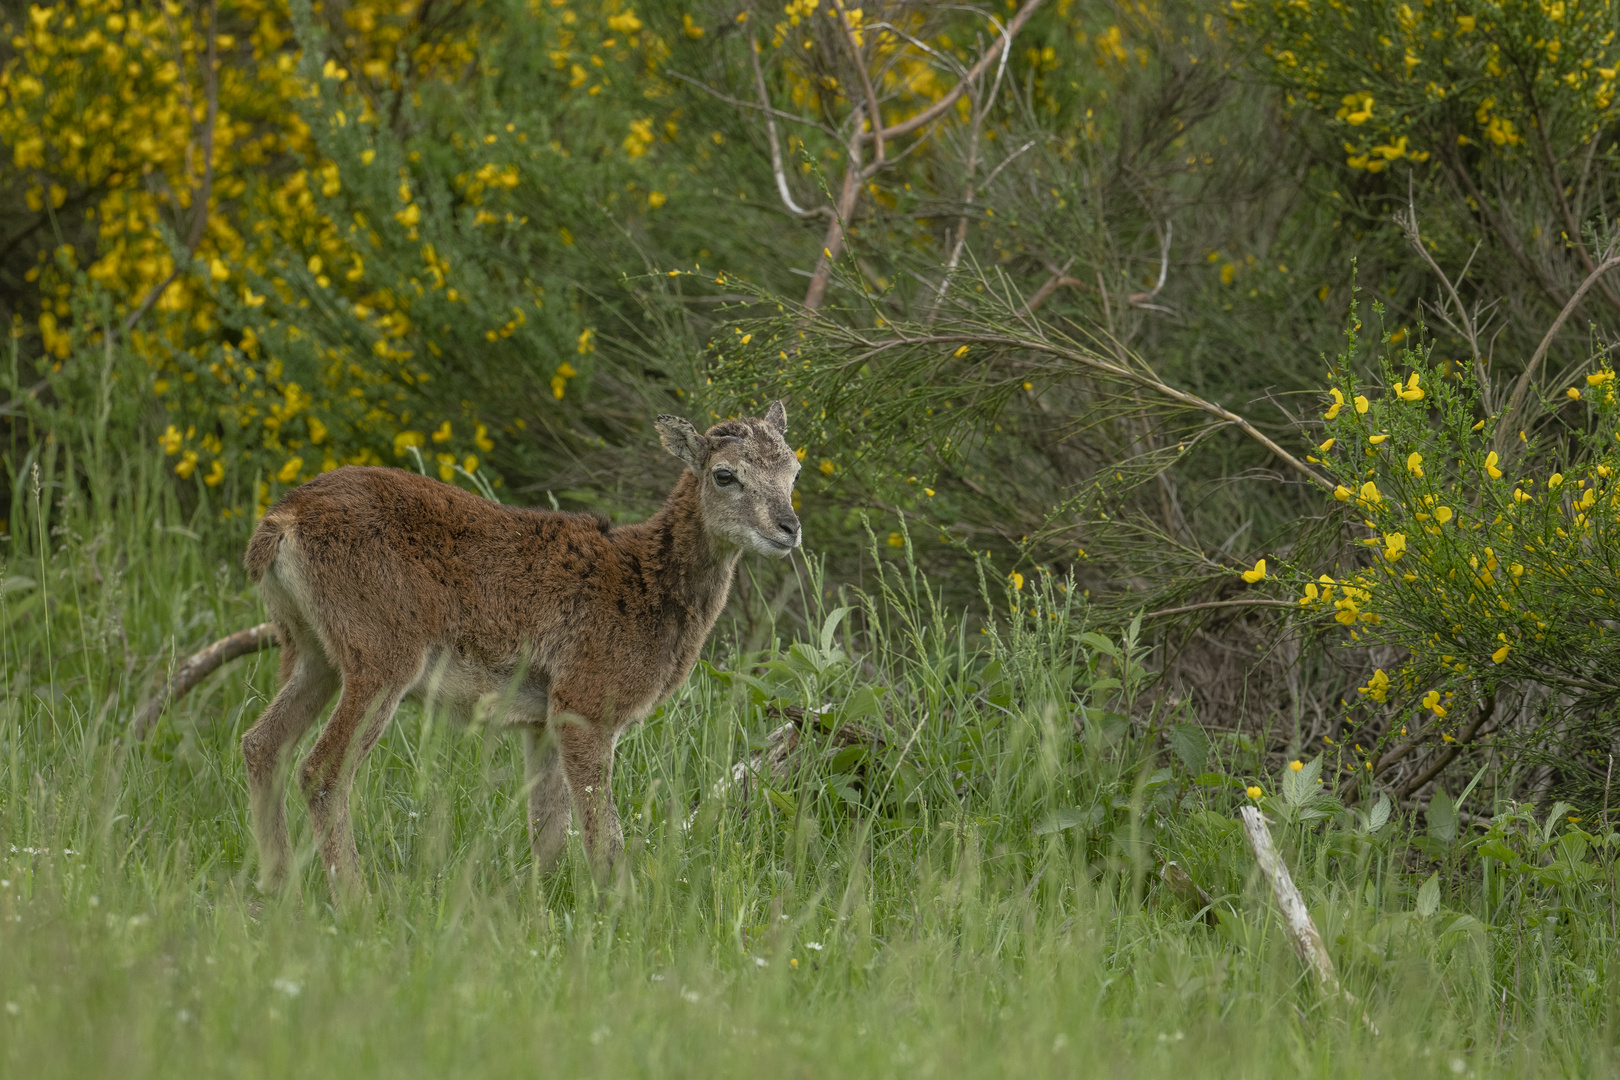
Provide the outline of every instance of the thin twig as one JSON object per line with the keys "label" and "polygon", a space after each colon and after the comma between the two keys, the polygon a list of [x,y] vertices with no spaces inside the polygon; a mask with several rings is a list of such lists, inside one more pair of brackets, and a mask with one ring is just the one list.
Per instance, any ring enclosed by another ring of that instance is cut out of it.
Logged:
{"label": "thin twig", "polygon": [[1078,279],[1068,276],[1067,272],[1076,260],[1077,256],[1071,256],[1062,267],[1054,270],[1048,280],[1042,284],[1025,304],[1025,313],[1030,315],[1060,288],[1066,287],[1084,290],[1092,288],[1086,283]]}
{"label": "thin twig", "polygon": [[[1039,5],[1042,0],[1028,0],[1007,25],[1005,33],[949,92],[927,109],[891,127],[882,129],[881,138],[894,139],[921,128],[951,108],[973,80],[977,79],[1005,50],[1010,50],[1010,43]],[[874,117],[874,131],[879,120]]]}
{"label": "thin twig", "polygon": [[[1574,248],[1589,274],[1596,274],[1594,263],[1580,234],[1580,228],[1566,198],[1564,187],[1546,128],[1547,118],[1542,110],[1538,110],[1534,127],[1548,173],[1549,185],[1566,226],[1568,241]],[[1612,305],[1620,306],[1620,298],[1606,283],[1598,281],[1599,288]]]}
{"label": "thin twig", "polygon": [[129,724],[129,738],[135,742],[143,741],[155,726],[157,721],[170,704],[182,697],[209,675],[224,664],[245,655],[279,646],[280,642],[274,624],[267,622],[232,634],[215,642],[193,654],[178,666],[171,677],[159,691],[140,708]]}
{"label": "thin twig", "polygon": [[864,356],[874,356],[889,349],[931,344],[975,344],[1023,349],[1080,365],[1110,378],[1139,386],[1186,407],[1212,415],[1237,427],[1286,463],[1295,471],[1327,491],[1333,491],[1336,485],[1316,472],[1259,430],[1247,419],[1215,403],[1169,385],[1152,376],[1131,369],[1120,363],[1037,339],[1005,335],[953,333],[897,338],[871,344]]}
{"label": "thin twig", "polygon": [[1476,736],[1482,727],[1495,713],[1496,695],[1493,690],[1481,704],[1472,723],[1458,738],[1436,757],[1429,767],[1396,790],[1394,798],[1398,801],[1419,790],[1448,766]]}
{"label": "thin twig", "polygon": [[1145,613],[1141,616],[1143,620],[1187,613],[1200,610],[1239,607],[1259,607],[1270,606],[1294,609],[1299,607],[1296,602],[1275,600],[1267,598],[1249,598],[1223,601],[1211,601]]}
{"label": "thin twig", "polygon": [[798,123],[813,127],[829,135],[836,136],[836,132],[827,125],[815,120],[769,106],[762,106],[733,97],[692,77],[666,67],[664,73],[670,77],[689,84],[709,94],[719,100],[741,109],[762,111],[773,117]]}
{"label": "thin twig", "polygon": [[[1442,310],[1439,315],[1452,329],[1467,340],[1470,346],[1475,377],[1481,393],[1481,403],[1487,415],[1494,413],[1492,389],[1478,343],[1479,326],[1476,317],[1470,316],[1452,280],[1439,266],[1426,247],[1419,227],[1412,182],[1409,177],[1409,199],[1407,212],[1394,214],[1394,219],[1410,244],[1436,275],[1449,296],[1461,326],[1452,323]],[[1460,279],[1467,274],[1466,265]],[[1475,253],[1480,249],[1476,243]]]}

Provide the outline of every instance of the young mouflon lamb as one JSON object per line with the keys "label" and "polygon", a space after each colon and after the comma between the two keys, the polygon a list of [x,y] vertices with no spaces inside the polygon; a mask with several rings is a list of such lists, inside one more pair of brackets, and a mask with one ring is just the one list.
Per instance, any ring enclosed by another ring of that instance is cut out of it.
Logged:
{"label": "young mouflon lamb", "polygon": [[501,719],[524,734],[533,858],[543,869],[555,865],[564,850],[572,802],[596,874],[604,875],[624,843],[608,785],[616,739],[683,684],[726,599],[742,549],[784,558],[801,542],[791,499],[800,463],[785,441],[786,413],[779,401],[763,417],[723,421],[703,433],[676,416],[657,418],[662,446],[687,466],[661,510],[642,523],[615,527],[595,515],[504,507],[447,484],[394,468],[343,467],[288,492],[263,518],[249,543],[244,565],[259,585],[281,641],[281,690],[242,741],[264,888],[280,887],[291,865],[284,797],[288,753],[340,689],[339,702],[297,772],[322,861],[336,888],[358,885],[358,860],[348,809],[354,774],[406,695],[434,699],[467,716],[481,699],[509,703]]}

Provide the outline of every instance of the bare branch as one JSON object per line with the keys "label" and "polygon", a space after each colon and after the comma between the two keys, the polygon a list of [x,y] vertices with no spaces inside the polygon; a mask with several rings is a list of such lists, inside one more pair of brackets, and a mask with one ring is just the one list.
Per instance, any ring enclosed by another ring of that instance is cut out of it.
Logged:
{"label": "bare branch", "polygon": [[1059,289],[1064,287],[1085,290],[1093,288],[1085,282],[1067,275],[1068,270],[1078,257],[1071,256],[1069,260],[1060,268],[1053,269],[1049,263],[1047,267],[1053,271],[1048,280],[1040,286],[1025,305],[1025,313],[1030,315]]}
{"label": "bare branch", "polygon": [[773,110],[770,106],[768,94],[758,54],[758,43],[751,37],[748,45],[756,89],[765,118],[772,167],[782,202],[790,213],[801,218],[830,215],[833,211],[824,207],[808,210],[799,207],[793,197],[787,181]]}
{"label": "bare branch", "polygon": [[1398,801],[1404,799],[1420,789],[1447,767],[1478,734],[1487,721],[1495,715],[1496,695],[1493,690],[1481,704],[1472,723],[1436,757],[1427,769],[1403,783],[1393,796]]}
{"label": "bare branch", "polygon": [[875,160],[873,168],[881,168],[886,162],[885,138],[882,128],[882,116],[864,56],[857,41],[842,0],[832,0],[837,10],[844,41],[850,53],[852,61],[859,75],[867,101],[869,118],[875,140]]}
{"label": "bare branch", "polygon": [[1323,990],[1333,995],[1342,993],[1331,958],[1300,894],[1292,882],[1287,866],[1277,852],[1260,809],[1254,806],[1242,806],[1239,815],[1259,867],[1271,888],[1289,937],[1300,959],[1309,965]]}
{"label": "bare branch", "polygon": [[1134,307],[1163,311],[1170,310],[1150,303],[1162,291],[1167,279],[1168,261],[1173,233],[1173,222],[1167,219],[1165,225],[1165,230],[1161,235],[1160,269],[1157,281],[1151,291],[1144,293],[1132,293],[1127,298],[1127,303]]}
{"label": "bare branch", "polygon": [[[1412,182],[1409,177],[1409,199],[1407,212],[1394,214],[1394,220],[1409,243],[1437,276],[1449,296],[1460,326],[1454,323],[1439,310],[1441,317],[1452,329],[1469,342],[1476,381],[1480,388],[1481,402],[1487,414],[1494,413],[1492,388],[1479,345],[1478,308],[1472,317],[1462,302],[1456,287],[1431,256],[1423,240],[1419,227]],[[1466,275],[1467,269],[1480,247],[1477,243],[1459,279]]]}
{"label": "bare branch", "polygon": [[810,311],[818,309],[824,300],[831,276],[833,260],[842,252],[846,224],[853,216],[864,178],[862,166],[859,134],[861,108],[857,107],[854,111],[856,134],[850,141],[847,151],[848,157],[839,195],[824,240],[823,251],[819,257],[803,302],[804,308]]}
{"label": "bare branch", "polygon": [[955,72],[960,76],[964,74],[966,70],[955,58],[934,49],[925,42],[888,22],[874,22],[866,25],[876,29],[881,28],[894,34]]}
{"label": "bare branch", "polygon": [[1305,478],[1327,491],[1333,491],[1336,485],[1313,470],[1258,429],[1246,418],[1218,404],[1163,382],[1149,371],[1138,371],[1123,363],[1057,344],[1040,337],[1013,334],[963,333],[959,332],[909,336],[900,335],[883,341],[862,341],[870,347],[856,358],[861,362],[892,349],[932,344],[979,345],[1026,350],[1079,366],[1105,378],[1134,385],[1191,410],[1206,413],[1238,428]]}
{"label": "bare branch", "polygon": [[1620,266],[1620,256],[1611,256],[1593,270],[1576,290],[1544,336],[1523,372],[1519,377],[1502,416],[1498,431],[1499,442],[1503,431],[1512,430],[1514,417],[1521,406],[1538,368],[1551,346],[1552,341],[1588,291],[1599,281],[1603,274]]}
{"label": "bare branch", "polygon": [[[1544,112],[1538,110],[1534,128],[1548,174],[1549,186],[1558,207],[1564,219],[1568,239],[1591,276],[1596,276],[1597,272],[1592,259],[1580,234],[1580,227],[1571,209],[1546,127],[1548,121]],[[1620,298],[1607,284],[1599,280],[1596,284],[1612,305],[1620,306]]]}

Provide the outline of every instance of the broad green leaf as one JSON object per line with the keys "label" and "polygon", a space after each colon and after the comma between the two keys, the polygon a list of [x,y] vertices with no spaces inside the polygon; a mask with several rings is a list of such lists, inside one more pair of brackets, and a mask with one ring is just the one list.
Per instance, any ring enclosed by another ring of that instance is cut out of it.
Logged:
{"label": "broad green leaf", "polygon": [[1427,812],[1428,834],[1436,840],[1448,845],[1454,843],[1458,834],[1458,818],[1455,805],[1443,789],[1437,788],[1430,802]]}
{"label": "broad green leaf", "polygon": [[762,785],[764,791],[769,801],[785,814],[791,817],[796,815],[797,809],[794,803],[784,794],[775,790],[771,787]]}
{"label": "broad green leaf", "polygon": [[1298,772],[1290,768],[1284,770],[1282,778],[1282,787],[1284,799],[1289,805],[1297,808],[1302,807],[1317,798],[1320,788],[1317,782],[1320,776],[1322,760],[1320,756],[1304,764]]}
{"label": "broad green leaf", "polygon": [[1550,840],[1558,825],[1562,823],[1565,817],[1572,808],[1567,802],[1559,801],[1553,805],[1543,826],[1542,833],[1542,843],[1545,844]]}
{"label": "broad green leaf", "polygon": [[846,700],[840,715],[843,722],[854,722],[866,719],[882,718],[881,697],[885,688],[876,688],[869,686],[863,686],[855,690]]}
{"label": "broad green leaf", "polygon": [[1440,900],[1440,887],[1438,872],[1434,872],[1424,883],[1419,890],[1417,898],[1417,913],[1424,918],[1428,918],[1434,915],[1439,908]]}
{"label": "broad green leaf", "polygon": [[1367,817],[1367,828],[1369,832],[1376,832],[1384,826],[1390,819],[1392,805],[1387,793],[1381,793]]}
{"label": "broad green leaf", "polygon": [[1049,812],[1033,829],[1036,836],[1083,826],[1088,830],[1096,825],[1101,819],[1104,810],[1100,805],[1083,810],[1076,808],[1060,809]]}
{"label": "broad green leaf", "polygon": [[1204,772],[1207,764],[1210,746],[1208,737],[1200,726],[1190,723],[1178,723],[1169,728],[1168,739],[1172,749],[1190,774],[1196,775]]}
{"label": "broad green leaf", "polygon": [[1095,649],[1117,660],[1121,655],[1120,648],[1107,638],[1099,633],[1089,631],[1081,634],[1081,640]]}
{"label": "broad green leaf", "polygon": [[831,772],[838,773],[845,773],[852,772],[857,764],[867,756],[867,747],[860,745],[852,745],[843,749],[833,758],[828,767]]}
{"label": "broad green leaf", "polygon": [[1480,855],[1498,860],[1510,868],[1516,868],[1521,860],[1519,854],[1506,844],[1504,840],[1498,837],[1491,837],[1480,844],[1477,850]]}

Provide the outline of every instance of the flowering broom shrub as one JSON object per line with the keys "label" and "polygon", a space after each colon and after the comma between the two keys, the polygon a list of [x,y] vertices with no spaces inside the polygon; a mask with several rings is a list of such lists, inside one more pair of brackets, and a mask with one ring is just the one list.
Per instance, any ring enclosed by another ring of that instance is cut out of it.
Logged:
{"label": "flowering broom shrub", "polygon": [[[10,258],[32,241],[35,257],[24,277],[39,291],[32,312],[13,310],[13,333],[36,344],[44,372],[61,382],[63,365],[102,363],[96,341],[142,311],[126,338],[139,364],[131,391],[152,394],[167,414],[161,443],[180,479],[205,487],[260,478],[239,500],[264,506],[277,490],[347,461],[410,464],[414,446],[446,480],[479,468],[501,436],[534,425],[561,432],[570,383],[590,376],[598,332],[577,288],[587,262],[573,235],[615,201],[624,213],[652,213],[669,197],[645,182],[653,144],[675,136],[673,121],[655,134],[646,106],[626,107],[628,93],[669,51],[620,0],[571,7],[556,3],[389,6],[359,1],[333,10],[272,0],[227,0],[212,9],[91,0],[30,7],[24,25],[7,27],[12,54],[0,69],[0,138],[15,167],[0,180],[11,185],[22,220]],[[495,95],[501,78],[517,78],[526,95]],[[487,92],[466,94],[468,78]]]}
{"label": "flowering broom shrub", "polygon": [[1533,141],[1584,144],[1615,120],[1616,68],[1620,66],[1620,11],[1611,0],[1331,0],[1325,3],[1235,1],[1228,8],[1260,39],[1273,76],[1291,90],[1290,102],[1327,117],[1351,169],[1375,174],[1403,158],[1419,162],[1469,146],[1496,153],[1542,152]]}
{"label": "flowering broom shrub", "polygon": [[1284,573],[1298,587],[1301,608],[1333,617],[1353,641],[1394,645],[1406,659],[1395,671],[1375,670],[1358,692],[1363,705],[1357,771],[1377,774],[1390,741],[1464,743],[1488,729],[1501,689],[1512,686],[1585,716],[1611,709],[1620,692],[1620,653],[1612,636],[1620,610],[1620,397],[1613,368],[1601,366],[1549,403],[1556,439],[1531,439],[1524,431],[1500,429],[1495,417],[1482,415],[1472,369],[1433,362],[1429,346],[1415,343],[1383,354],[1375,383],[1355,374],[1363,340],[1352,328],[1325,406],[1322,441],[1312,459],[1330,476],[1363,555],[1322,574]]}

